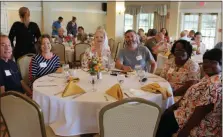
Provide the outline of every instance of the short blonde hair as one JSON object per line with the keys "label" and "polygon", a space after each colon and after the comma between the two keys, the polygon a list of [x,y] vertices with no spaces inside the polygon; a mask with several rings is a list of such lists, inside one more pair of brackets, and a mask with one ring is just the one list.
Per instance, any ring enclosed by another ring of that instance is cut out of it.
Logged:
{"label": "short blonde hair", "polygon": [[22,18],[24,18],[25,14],[30,11],[29,10],[27,7],[21,7],[19,10],[19,16]]}

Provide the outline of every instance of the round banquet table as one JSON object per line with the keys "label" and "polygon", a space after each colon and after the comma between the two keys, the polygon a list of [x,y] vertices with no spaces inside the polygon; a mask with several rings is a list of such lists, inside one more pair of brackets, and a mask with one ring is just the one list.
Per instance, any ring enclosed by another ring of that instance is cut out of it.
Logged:
{"label": "round banquet table", "polygon": [[[77,84],[87,92],[81,95],[75,95],[67,97],[62,97],[61,91],[63,91],[67,83],[63,74],[55,73],[50,74],[42,77],[36,80],[33,85],[33,98],[40,106],[43,112],[45,124],[48,124],[52,128],[56,135],[65,136],[77,135],[89,133],[99,133],[98,118],[101,108],[110,103],[117,101],[116,99],[106,94],[105,95],[105,91],[118,82],[116,76],[111,76],[109,72],[104,72],[102,76],[103,78],[97,81],[95,86],[97,90],[94,93],[92,90],[92,86],[89,81],[90,75],[86,72],[80,69],[76,69],[76,76],[80,78],[80,80]],[[136,75],[131,75],[127,78],[125,78],[122,88],[123,92],[127,93],[131,97],[139,97],[154,102],[161,107],[163,111],[173,104],[174,104],[173,96],[168,98],[167,100],[163,100],[161,94],[157,94],[141,91],[140,88],[142,85],[140,84]],[[159,83],[163,87],[167,88],[172,95],[172,90],[169,83],[162,78],[153,74],[147,73],[146,76],[148,79],[144,84],[155,82]],[[128,97],[124,95],[124,99]],[[61,94],[55,94],[60,92]]]}
{"label": "round banquet table", "polygon": [[[163,53],[159,53],[161,54],[158,54],[157,59],[157,68],[162,69],[163,69],[165,63],[168,59],[168,56],[164,56]],[[203,62],[203,55],[193,55],[195,56],[191,56],[191,59],[197,63],[199,64]]]}

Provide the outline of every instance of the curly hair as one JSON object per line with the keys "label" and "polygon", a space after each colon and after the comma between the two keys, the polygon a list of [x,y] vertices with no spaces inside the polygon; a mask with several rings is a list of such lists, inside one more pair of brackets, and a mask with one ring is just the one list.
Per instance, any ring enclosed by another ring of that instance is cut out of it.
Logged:
{"label": "curly hair", "polygon": [[171,48],[171,52],[174,56],[174,53],[176,46],[177,43],[181,43],[183,46],[183,47],[186,51],[188,55],[188,58],[191,58],[192,52],[192,45],[190,44],[191,43],[185,40],[177,40],[173,45],[172,50]]}
{"label": "curly hair", "polygon": [[205,52],[203,56],[203,61],[204,59],[213,60],[219,62],[220,65],[222,65],[222,50],[218,49],[212,49],[210,50]]}
{"label": "curly hair", "polygon": [[42,53],[41,47],[43,38],[48,38],[51,44],[52,42],[50,35],[46,34],[42,34],[38,40],[38,41],[36,45],[37,52],[40,54]]}

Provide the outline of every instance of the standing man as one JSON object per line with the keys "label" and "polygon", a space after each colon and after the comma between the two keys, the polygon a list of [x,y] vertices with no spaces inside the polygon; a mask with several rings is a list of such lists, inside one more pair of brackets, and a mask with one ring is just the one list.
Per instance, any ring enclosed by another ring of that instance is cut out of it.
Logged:
{"label": "standing man", "polygon": [[76,21],[76,17],[73,16],[71,21],[69,21],[66,28],[67,30],[67,35],[72,34],[75,38],[77,34],[77,26]]}
{"label": "standing man", "polygon": [[60,16],[57,21],[53,22],[52,27],[52,36],[57,36],[58,34],[58,29],[61,28],[61,24],[63,20],[64,19]]}
{"label": "standing man", "polygon": [[145,71],[149,71],[150,73],[154,73],[156,67],[156,63],[152,55],[148,49],[144,46],[140,45],[137,40],[137,35],[135,31],[133,30],[129,30],[125,32],[125,40],[126,46],[125,48],[120,50],[118,57],[116,61],[116,68],[119,69],[126,71],[130,71],[135,68],[136,65],[140,65]]}
{"label": "standing man", "polygon": [[[18,58],[28,53],[36,53],[35,44],[39,38],[41,34],[38,25],[34,22],[30,22],[30,12],[28,8],[26,7],[21,7],[19,10],[20,21],[14,22],[9,33],[9,38],[11,42],[12,47],[14,48],[13,53],[13,54],[14,55],[16,62]],[[13,42],[15,37],[16,37],[16,43],[14,46]]]}

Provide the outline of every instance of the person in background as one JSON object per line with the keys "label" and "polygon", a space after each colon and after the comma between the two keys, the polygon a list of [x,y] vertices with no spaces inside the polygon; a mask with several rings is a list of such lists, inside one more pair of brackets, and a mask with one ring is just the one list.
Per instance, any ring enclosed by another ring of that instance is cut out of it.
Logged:
{"label": "person in background", "polygon": [[145,42],[145,46],[149,49],[153,56],[155,60],[157,60],[157,56],[153,49],[155,46],[156,48],[156,46],[161,44],[161,42],[164,42],[164,36],[162,32],[158,32],[160,33],[156,33],[158,34],[154,37],[150,39]]}
{"label": "person in background", "polygon": [[164,28],[162,28],[160,32],[162,32],[164,36],[164,40],[168,43],[170,42],[170,39],[168,35],[168,31]]}
{"label": "person in background", "polygon": [[110,48],[108,45],[108,41],[107,34],[104,29],[100,28],[101,29],[97,29],[94,36],[94,41],[92,43],[91,47],[87,48],[84,54],[81,62],[83,67],[88,67],[88,61],[92,56],[96,56],[101,58],[102,60],[102,64],[105,68],[108,62],[111,57],[111,53]]}
{"label": "person in background", "polygon": [[187,35],[188,31],[187,33],[187,30],[185,30],[180,33],[180,37],[179,40],[183,40],[190,41],[190,40]]}
{"label": "person in background", "polygon": [[67,35],[71,34],[72,35],[75,37],[77,36],[77,23],[76,22],[77,18],[73,16],[71,21],[69,21],[66,27],[67,31]]}
{"label": "person in background", "polygon": [[55,41],[55,43],[60,43],[61,45],[64,41],[64,36],[65,38],[64,33],[64,29],[62,27],[58,29],[58,36],[56,36]]}
{"label": "person in background", "polygon": [[215,46],[214,48],[222,50],[222,42],[218,42]]}
{"label": "person in background", "polygon": [[212,49],[206,52],[203,56],[203,69],[206,75],[200,82],[190,87],[186,92],[182,99],[167,109],[162,115],[158,128],[157,132],[156,137],[212,137],[222,137],[222,73],[222,50],[216,49]]}
{"label": "person in background", "polygon": [[[13,51],[13,57],[14,55],[16,62],[18,58],[26,54],[31,53],[36,53],[35,44],[41,35],[40,30],[38,26],[35,22],[30,22],[30,12],[28,8],[26,7],[21,7],[19,10],[20,21],[14,22],[10,30],[9,34],[9,38],[11,42],[11,46],[14,48]],[[13,43],[15,37],[16,38],[16,42],[15,46]]]}
{"label": "person in background", "polygon": [[84,31],[84,28],[81,26],[79,26],[78,29],[77,40],[81,41],[82,43],[86,41],[88,36],[87,35]]}
{"label": "person in background", "polygon": [[30,96],[31,96],[32,92],[28,85],[22,80],[22,77],[20,72],[18,68],[16,63],[11,59],[12,55],[12,50],[11,43],[8,37],[8,36],[1,34],[0,37],[0,76],[0,94],[1,94],[8,91],[15,91],[19,92],[23,94],[25,93]]}
{"label": "person in background", "polygon": [[60,16],[57,21],[53,22],[52,27],[52,36],[57,36],[58,34],[58,29],[61,28],[61,24],[63,20],[64,19]]}
{"label": "person in background", "polygon": [[200,32],[196,32],[194,38],[193,42],[192,40],[191,43],[192,47],[195,48],[196,48],[196,54],[204,54],[206,51],[206,47],[204,43],[202,41],[202,34]]}
{"label": "person in background", "polygon": [[165,64],[160,76],[167,80],[170,84],[173,90],[174,97],[175,96],[180,96],[184,95],[185,91],[191,86],[200,80],[200,69],[199,65],[192,60],[191,59],[192,52],[192,48],[191,44],[187,41],[183,40],[177,40],[173,45],[171,52],[174,56],[174,58],[169,59]]}
{"label": "person in background", "polygon": [[[143,69],[148,72],[154,73],[154,72],[156,68],[156,63],[152,55],[148,49],[144,46],[138,43],[137,39],[137,35],[135,31],[133,30],[129,30],[125,32],[125,40],[126,46],[125,48],[120,50],[119,53],[118,57],[116,61],[116,65],[115,65],[117,69],[119,69],[129,72],[127,71],[131,71],[136,68],[134,67],[137,65],[141,65],[142,69]],[[150,70],[149,68],[150,66]]]}
{"label": "person in background", "polygon": [[190,30],[188,37],[190,40],[194,40],[195,31],[194,30]]}
{"label": "person in background", "polygon": [[157,30],[155,29],[149,29],[147,35],[147,40],[148,40],[156,36],[157,32]]}
{"label": "person in background", "polygon": [[44,34],[39,38],[38,43],[38,54],[32,58],[32,59],[30,63],[29,74],[29,78],[32,83],[38,78],[48,74],[53,73],[57,71],[59,72],[60,62],[59,57],[53,53],[51,51],[52,48],[51,43],[51,39],[49,35],[48,34]]}
{"label": "person in background", "polygon": [[137,32],[140,43],[144,43],[146,40],[146,36],[143,29],[142,28],[138,29],[138,34]]}

